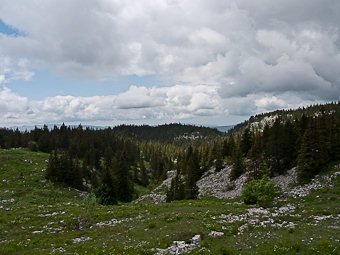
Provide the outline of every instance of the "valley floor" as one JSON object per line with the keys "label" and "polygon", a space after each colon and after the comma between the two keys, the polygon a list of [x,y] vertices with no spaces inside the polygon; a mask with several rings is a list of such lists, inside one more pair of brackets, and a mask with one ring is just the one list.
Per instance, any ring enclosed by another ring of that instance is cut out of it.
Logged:
{"label": "valley floor", "polygon": [[278,200],[274,207],[269,209],[246,205],[238,198],[232,199],[221,199],[205,197],[199,200],[154,204],[124,204],[113,206],[94,205],[92,200],[84,193],[63,187],[56,187],[44,179],[48,156],[47,154],[30,152],[23,149],[14,149],[10,150],[0,150],[0,254],[166,254],[172,249],[165,249],[171,246],[175,240],[188,242],[195,236],[200,235],[200,241],[195,249],[190,250],[190,254],[340,254],[340,176],[338,167],[331,168],[326,175],[332,177],[323,188],[311,191],[309,195]]}

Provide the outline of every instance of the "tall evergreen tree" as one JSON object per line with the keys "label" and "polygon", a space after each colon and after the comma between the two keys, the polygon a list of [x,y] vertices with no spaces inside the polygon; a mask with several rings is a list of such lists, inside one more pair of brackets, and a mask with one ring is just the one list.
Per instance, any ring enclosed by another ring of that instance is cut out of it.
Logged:
{"label": "tall evergreen tree", "polygon": [[144,164],[144,160],[142,160],[144,159],[140,160],[141,178],[141,184],[146,187],[149,185],[149,178],[147,170]]}
{"label": "tall evergreen tree", "polygon": [[328,160],[328,154],[327,147],[324,136],[323,131],[320,131],[317,126],[317,123],[314,119],[310,124],[309,128],[307,128],[303,137],[302,143],[298,158],[298,178],[300,182],[304,182],[315,176],[318,173]]}
{"label": "tall evergreen tree", "polygon": [[122,151],[117,153],[116,159],[113,163],[115,174],[117,178],[118,199],[123,202],[130,202],[132,199],[132,197],[134,190],[133,184],[131,180],[130,173],[130,167],[128,163],[127,156],[127,152],[125,147]]}
{"label": "tall evergreen tree", "polygon": [[241,176],[244,170],[244,168],[242,154],[241,150],[239,146],[235,146],[232,155],[232,169],[230,173],[230,179],[233,180],[237,179],[240,175]]}
{"label": "tall evergreen tree", "polygon": [[188,199],[194,199],[197,197],[198,193],[198,189],[196,185],[197,178],[197,174],[199,170],[200,169],[197,169],[198,166],[192,154],[190,155],[192,156],[188,159],[187,166],[187,171],[185,179],[185,198]]}
{"label": "tall evergreen tree", "polygon": [[166,201],[169,202],[175,200],[183,200],[185,197],[185,188],[180,176],[178,172],[177,172],[176,176],[172,179],[171,183],[170,188],[167,193]]}
{"label": "tall evergreen tree", "polygon": [[105,166],[103,170],[101,181],[101,185],[97,188],[95,190],[95,194],[101,204],[106,205],[110,205],[117,204],[118,198],[118,189],[117,180],[113,174],[111,169],[109,168],[111,167]]}
{"label": "tall evergreen tree", "polygon": [[241,151],[244,156],[246,156],[252,145],[252,137],[249,126],[244,131],[242,135],[240,146]]}

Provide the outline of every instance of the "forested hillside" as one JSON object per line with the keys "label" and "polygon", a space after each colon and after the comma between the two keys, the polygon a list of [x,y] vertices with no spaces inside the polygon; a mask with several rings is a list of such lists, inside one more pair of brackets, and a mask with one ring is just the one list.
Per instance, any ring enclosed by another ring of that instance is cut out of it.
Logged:
{"label": "forested hillside", "polygon": [[143,126],[129,125],[124,125],[118,126],[113,128],[117,133],[126,137],[130,137],[135,138],[139,141],[157,141],[163,143],[172,143],[178,145],[190,144],[194,143],[199,144],[206,141],[213,140],[221,136],[223,134],[214,128],[205,127],[201,126],[185,125],[177,123],[179,124],[166,124],[157,126],[141,125]]}
{"label": "forested hillside", "polygon": [[[324,105],[318,105],[300,109],[286,111],[282,110],[253,117],[229,131],[229,136],[225,141],[224,146],[225,150],[229,150],[229,155],[233,157],[234,162],[240,161],[239,157],[245,157],[251,161],[248,165],[256,179],[260,165],[264,160],[271,168],[271,174],[282,174],[290,168],[297,165],[299,174],[299,179],[301,182],[306,181],[321,171],[324,166],[331,161],[339,160],[340,154],[340,104],[333,103]],[[235,166],[233,174],[235,177],[239,176],[244,168]]]}
{"label": "forested hillside", "polygon": [[50,154],[46,176],[49,180],[82,190],[93,191],[102,204],[114,204],[119,201],[128,202],[137,196],[135,189],[139,187],[152,188],[166,179],[168,170],[176,170],[176,175],[168,192],[168,200],[193,199],[197,198],[198,190],[196,183],[208,170],[220,171],[226,165],[233,165],[230,177],[233,181],[246,172],[250,179],[263,179],[263,169],[269,169],[266,174],[270,177],[282,174],[297,165],[299,182],[307,182],[329,163],[340,159],[340,103],[323,104],[295,110],[277,111],[252,117],[246,122],[237,126],[225,135],[214,129],[177,124],[162,125],[157,127],[145,126],[130,126],[124,125],[113,128],[99,129],[84,128],[80,125],[72,128],[64,125],[50,129],[46,126],[24,132],[8,129],[0,129],[0,148],[28,147],[31,151],[42,151]]}
{"label": "forested hillside", "polygon": [[276,110],[276,111],[259,114],[252,116],[247,120],[241,123],[234,126],[230,131],[234,133],[234,134],[243,132],[246,127],[251,127],[259,130],[263,129],[266,124],[272,125],[275,119],[279,117],[283,121],[289,120],[292,121],[298,120],[304,117],[310,117],[317,116],[322,113],[327,113],[332,115],[335,119],[340,120],[340,105],[338,101],[338,103],[320,104],[313,105],[306,107],[302,107],[297,109],[281,110]]}

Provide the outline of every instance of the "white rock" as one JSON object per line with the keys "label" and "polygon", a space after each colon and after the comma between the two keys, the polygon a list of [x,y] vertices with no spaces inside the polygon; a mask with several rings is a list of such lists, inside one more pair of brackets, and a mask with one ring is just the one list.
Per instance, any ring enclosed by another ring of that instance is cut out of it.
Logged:
{"label": "white rock", "polygon": [[225,234],[223,232],[213,231],[212,231],[207,235],[211,237],[217,237],[222,236]]}
{"label": "white rock", "polygon": [[176,254],[180,254],[189,252],[194,249],[198,248],[200,245],[201,240],[201,236],[199,235],[195,235],[194,237],[190,239],[190,243],[186,243],[185,241],[173,241],[173,244],[167,248],[165,249],[156,248],[157,252],[154,254],[157,255],[161,255]]}

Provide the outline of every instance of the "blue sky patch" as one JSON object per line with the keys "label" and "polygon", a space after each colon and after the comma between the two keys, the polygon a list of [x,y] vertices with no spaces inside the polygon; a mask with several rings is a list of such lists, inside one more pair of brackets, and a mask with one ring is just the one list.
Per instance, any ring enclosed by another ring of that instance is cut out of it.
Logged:
{"label": "blue sky patch", "polygon": [[30,81],[22,80],[23,79],[14,80],[6,85],[8,87],[14,92],[31,100],[42,100],[47,97],[51,97],[59,95],[64,95],[81,96],[85,97],[94,96],[117,95],[128,90],[131,85],[149,87],[158,86],[156,76],[152,75],[147,75],[140,77],[136,75],[119,76],[117,79],[111,79],[103,81],[99,81],[95,82],[58,76],[46,70],[44,71],[37,71]]}
{"label": "blue sky patch", "polygon": [[16,37],[20,36],[24,36],[24,33],[20,31],[14,27],[7,24],[2,21],[2,19],[0,19],[0,33],[1,33],[12,36]]}

